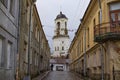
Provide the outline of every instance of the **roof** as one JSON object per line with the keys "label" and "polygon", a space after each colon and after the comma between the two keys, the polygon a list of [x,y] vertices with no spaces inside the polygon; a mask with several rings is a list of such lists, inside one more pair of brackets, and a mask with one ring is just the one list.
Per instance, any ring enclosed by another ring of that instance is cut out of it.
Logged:
{"label": "roof", "polygon": [[60,14],[58,14],[55,20],[62,18],[68,19],[61,11]]}

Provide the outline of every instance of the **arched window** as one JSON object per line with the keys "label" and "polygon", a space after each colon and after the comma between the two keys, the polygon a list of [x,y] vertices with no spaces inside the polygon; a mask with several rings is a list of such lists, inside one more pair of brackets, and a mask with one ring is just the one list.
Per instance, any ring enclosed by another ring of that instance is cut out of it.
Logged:
{"label": "arched window", "polygon": [[64,50],[64,46],[62,46],[62,50]]}
{"label": "arched window", "polygon": [[65,22],[65,27],[67,27],[67,22]]}
{"label": "arched window", "polygon": [[60,22],[58,22],[57,24],[58,30],[60,27]]}
{"label": "arched window", "polygon": [[55,50],[56,52],[56,48],[55,46]]}
{"label": "arched window", "polygon": [[57,47],[58,52],[59,51],[59,47]]}

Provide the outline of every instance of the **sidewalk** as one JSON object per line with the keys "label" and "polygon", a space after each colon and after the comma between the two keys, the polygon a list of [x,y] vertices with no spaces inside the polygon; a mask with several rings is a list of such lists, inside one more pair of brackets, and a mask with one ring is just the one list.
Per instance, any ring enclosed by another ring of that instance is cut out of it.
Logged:
{"label": "sidewalk", "polygon": [[32,79],[33,80],[42,80],[45,76],[46,78],[47,74],[51,71],[47,71],[43,73],[37,77]]}

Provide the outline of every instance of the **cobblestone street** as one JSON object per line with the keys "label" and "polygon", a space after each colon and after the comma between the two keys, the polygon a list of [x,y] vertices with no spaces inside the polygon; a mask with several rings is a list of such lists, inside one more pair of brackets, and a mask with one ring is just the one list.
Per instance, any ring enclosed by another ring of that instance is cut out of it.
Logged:
{"label": "cobblestone street", "polygon": [[54,71],[50,72],[44,79],[41,80],[83,80],[81,79],[80,78],[80,77],[70,72],[60,71]]}

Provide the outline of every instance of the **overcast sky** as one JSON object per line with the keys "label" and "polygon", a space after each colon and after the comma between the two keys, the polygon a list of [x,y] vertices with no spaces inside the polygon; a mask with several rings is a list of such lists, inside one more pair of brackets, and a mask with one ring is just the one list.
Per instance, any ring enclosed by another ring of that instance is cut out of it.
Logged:
{"label": "overcast sky", "polygon": [[82,18],[87,7],[90,0],[37,0],[36,4],[37,6],[38,11],[43,27],[44,30],[47,38],[49,42],[49,44],[52,50],[52,38],[54,34],[54,30],[55,24],[54,20],[56,17],[60,12],[61,10],[63,14],[65,14],[68,19],[68,26],[67,26],[70,31],[69,32],[70,38],[71,40],[69,41],[73,41],[72,40],[77,29],[80,23],[80,19]]}

